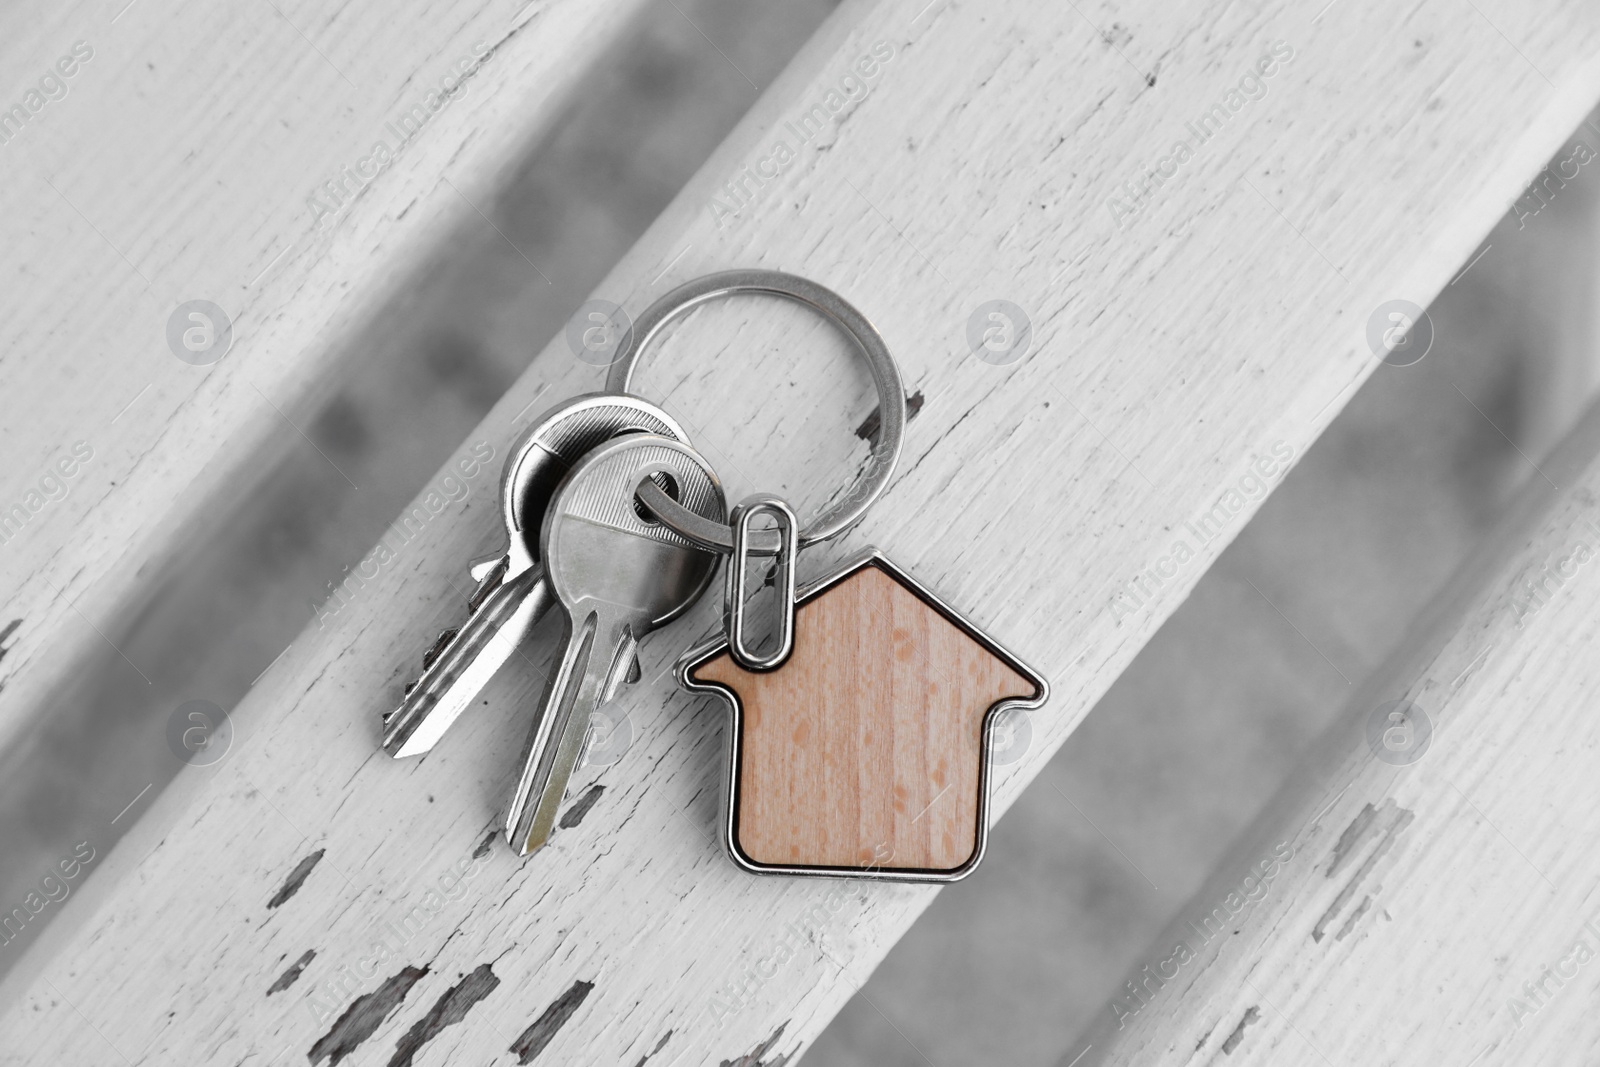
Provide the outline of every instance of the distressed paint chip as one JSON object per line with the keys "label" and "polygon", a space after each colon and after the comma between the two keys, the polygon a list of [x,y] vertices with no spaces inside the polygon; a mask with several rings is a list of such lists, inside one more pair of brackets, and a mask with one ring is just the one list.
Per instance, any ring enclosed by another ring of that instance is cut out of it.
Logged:
{"label": "distressed paint chip", "polygon": [[1364,840],[1376,817],[1376,809],[1369,801],[1341,834],[1332,851],[1332,858],[1325,876],[1331,879],[1336,876],[1339,871]]}
{"label": "distressed paint chip", "polygon": [[377,990],[356,999],[327,1033],[312,1046],[307,1056],[313,1066],[328,1058],[330,1067],[334,1067],[374,1033],[386,1018],[399,1007],[412,987],[428,972],[428,967],[407,967],[387,980]]}
{"label": "distressed paint chip", "polygon": [[649,1059],[661,1051],[673,1034],[673,1030],[668,1030],[661,1038],[650,1052],[641,1058],[634,1067],[644,1067]]}
{"label": "distressed paint chip", "polygon": [[767,1061],[763,1057],[776,1045],[789,1023],[787,1020],[768,1038],[747,1055],[731,1060],[722,1060],[719,1067],[782,1067],[790,1061],[790,1055],[784,1054]]}
{"label": "distressed paint chip", "polygon": [[604,786],[600,784],[595,784],[588,789],[561,817],[558,824],[560,828],[569,829],[577,826],[600,798],[604,791]]}
{"label": "distressed paint chip", "polygon": [[517,1055],[519,1065],[526,1065],[543,1051],[561,1028],[579,1008],[594,987],[593,983],[579,980],[546,1009],[544,1013],[513,1042],[509,1050]]}
{"label": "distressed paint chip", "polygon": [[[14,619],[2,630],[0,630],[0,659],[3,659],[10,648],[5,643],[22,623],[22,619]],[[0,680],[0,689],[3,689],[5,684],[4,680]]]}
{"label": "distressed paint chip", "polygon": [[309,949],[268,988],[267,995],[269,996],[287,989],[297,981],[305,968],[315,957],[316,953],[314,949]]}
{"label": "distressed paint chip", "polygon": [[[1370,909],[1374,898],[1370,894],[1365,897],[1353,912],[1349,915],[1339,931],[1335,936],[1335,941],[1341,941],[1352,932],[1356,924]],[[1382,892],[1382,885],[1373,887],[1372,893]]]}
{"label": "distressed paint chip", "polygon": [[[881,424],[881,409],[876,406],[856,430],[856,435],[861,439],[870,441],[877,433]],[[924,403],[924,396],[920,390],[907,397],[906,404],[907,411],[906,418],[907,422],[911,421],[920,411]]]}
{"label": "distressed paint chip", "polygon": [[491,964],[485,963],[480,965],[440,996],[424,1017],[420,1019],[397,1041],[394,1053],[388,1063],[388,1067],[411,1067],[416,1054],[424,1044],[448,1027],[462,1021],[471,1008],[490,994],[501,982],[500,978],[493,974]]}
{"label": "distressed paint chip", "polygon": [[[1372,873],[1381,859],[1391,850],[1398,838],[1414,819],[1414,811],[1398,807],[1391,799],[1386,801],[1378,813],[1392,818],[1378,833],[1377,844],[1351,877],[1313,927],[1311,935],[1313,941],[1319,943],[1324,939],[1328,927],[1354,897],[1363,881]],[[1339,859],[1355,855],[1355,846],[1366,841],[1372,834],[1368,832],[1378,823],[1372,819],[1357,830],[1356,825],[1363,820],[1359,816],[1340,840],[1350,837],[1353,849]]]}
{"label": "distressed paint chip", "polygon": [[14,619],[2,629],[0,629],[0,658],[1,660],[10,649],[6,646],[6,642],[12,634],[22,623],[22,619]]}
{"label": "distressed paint chip", "polygon": [[1230,1054],[1243,1041],[1245,1028],[1259,1018],[1259,1010],[1257,1006],[1252,1006],[1247,1009],[1236,1027],[1225,1040],[1221,1047],[1224,1054]]}
{"label": "distressed paint chip", "polygon": [[268,910],[277,908],[290,899],[296,894],[324,855],[326,849],[319,849],[301,860],[291,872],[286,881],[267,903]]}

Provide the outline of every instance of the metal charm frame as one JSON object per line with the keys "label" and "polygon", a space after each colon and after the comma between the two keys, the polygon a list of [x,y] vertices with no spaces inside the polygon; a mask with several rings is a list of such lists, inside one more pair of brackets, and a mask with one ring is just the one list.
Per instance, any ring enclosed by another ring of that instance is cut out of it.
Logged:
{"label": "metal charm frame", "polygon": [[967,877],[983,858],[987,844],[993,737],[998,716],[1009,709],[1038,709],[1049,699],[1049,682],[874,547],[869,547],[850,559],[841,568],[801,588],[793,604],[797,609],[863,569],[878,567],[1030,683],[1036,690],[1032,697],[999,700],[986,710],[983,723],[978,787],[976,840],[973,852],[959,867],[947,870],[816,865],[782,865],[757,862],[740,849],[737,833],[739,813],[744,708],[738,694],[724,684],[691,680],[692,671],[729,650],[727,636],[720,636],[687,650],[674,668],[679,683],[689,691],[717,693],[728,702],[731,713],[727,732],[726,773],[721,783],[722,847],[734,863],[747,872],[762,875],[833,877],[916,883],[952,883]]}

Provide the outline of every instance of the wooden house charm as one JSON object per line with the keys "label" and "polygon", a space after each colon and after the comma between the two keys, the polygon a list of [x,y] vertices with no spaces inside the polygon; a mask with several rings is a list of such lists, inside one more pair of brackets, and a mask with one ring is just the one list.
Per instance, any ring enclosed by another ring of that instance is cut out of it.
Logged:
{"label": "wooden house charm", "polygon": [[735,862],[751,872],[869,877],[911,881],[952,881],[969,874],[981,858],[986,840],[990,737],[1001,710],[1042,706],[1048,692],[1047,682],[875,550],[801,592],[797,596],[793,653],[773,671],[751,672],[733,661],[725,638],[689,651],[678,665],[680,681],[691,690],[718,692],[732,705],[723,843]]}

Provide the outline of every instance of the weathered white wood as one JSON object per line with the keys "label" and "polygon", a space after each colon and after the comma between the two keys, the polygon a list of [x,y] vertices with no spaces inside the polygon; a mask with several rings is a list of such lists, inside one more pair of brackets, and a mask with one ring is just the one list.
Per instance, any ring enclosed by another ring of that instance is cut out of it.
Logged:
{"label": "weathered white wood", "polygon": [[[9,73],[0,126],[0,268],[0,457],[0,779],[7,795],[0,882],[13,904],[59,848],[29,838],[105,804],[98,830],[148,783],[159,790],[176,765],[139,708],[219,693],[141,651],[185,567],[225,552],[217,531],[259,502],[301,449],[354,501],[382,496],[339,456],[340,470],[311,449],[317,418],[383,342],[372,315],[428,288],[427,254],[477,223],[561,115],[636,19],[640,2],[423,4],[326,10],[314,4],[208,5],[123,0],[104,11],[84,4],[10,5],[0,15],[0,67]],[[189,366],[168,350],[167,318],[190,297],[218,302],[233,321],[231,351],[214,366]],[[121,735],[109,748],[135,751],[112,772],[72,777],[59,758],[91,724]],[[53,780],[76,801],[41,819],[21,815]],[[93,690],[108,662],[144,693]],[[11,943],[0,950],[0,972],[22,951]],[[117,774],[138,776],[132,788],[108,781]],[[391,150],[386,166],[372,152],[380,141]]]}
{"label": "weathered white wood", "polygon": [[[1150,962],[1062,1063],[1085,1052],[1080,1063],[1216,1063],[1316,1063],[1588,1064],[1600,1048],[1594,999],[1600,988],[1600,871],[1591,846],[1600,823],[1600,782],[1595,773],[1596,638],[1600,623],[1600,410],[1596,407],[1534,480],[1492,542],[1464,570],[1460,586],[1431,610],[1430,625],[1352,700],[1349,713],[1147,956]],[[1365,732],[1373,710],[1398,699],[1420,704],[1432,727],[1430,742],[1410,763],[1378,760]],[[1289,855],[1262,880],[1252,865]]]}
{"label": "weathered white wood", "polygon": [[[896,481],[860,531],[816,554],[815,570],[870,540],[1052,679],[1027,759],[999,775],[1001,811],[1105,689],[1374,363],[1363,336],[1368,312],[1397,295],[1425,305],[1600,93],[1599,33],[1575,3],[1410,11],[1346,0],[1322,15],[1274,2],[1257,11],[914,2],[846,5],[597,294],[636,311],[669,286],[710,268],[763,265],[798,271],[838,288],[878,322],[923,401]],[[675,691],[663,668],[715,621],[713,602],[645,644],[643,681],[620,698],[635,737],[626,758],[573,784],[567,827],[524,864],[487,839],[509,787],[526,704],[541,685],[536,658],[500,680],[433,755],[400,765],[377,751],[377,713],[391,705],[419,650],[455,606],[463,561],[494,538],[495,510],[476,495],[410,544],[322,630],[310,629],[235,711],[236,747],[222,763],[183,775],[102,866],[28,962],[33,984],[0,1024],[19,1036],[7,1062],[125,1058],[132,1062],[271,1062],[276,1055],[332,1056],[336,1019],[357,996],[386,996],[369,1032],[343,1035],[364,1061],[506,1062],[660,1063],[784,1062],[830,1018],[932,896],[926,888],[750,878],[734,870],[714,846],[721,712]],[[862,462],[870,389],[831,336],[789,308],[749,300],[702,311],[653,355],[640,391],[667,399],[739,494],[767,487],[815,508]],[[1265,87],[1119,226],[1106,200],[1165,156],[1204,102],[1224,99],[1276,40],[1293,50]],[[557,342],[473,436],[501,452],[535,407],[600,381]],[[996,297],[1027,308],[1035,329],[1032,351],[1007,368],[974,359],[963,336],[970,311]],[[869,94],[806,144],[788,130],[875,49]],[[1142,606],[1112,600],[1125,583],[1160,565]],[[1184,527],[1221,504],[1226,518],[1204,543]],[[735,214],[718,208],[738,181],[751,195]],[[743,167],[779,174],[762,186]]]}
{"label": "weathered white wood", "polygon": [[[506,169],[551,122],[639,9],[643,0],[386,4],[330,8],[309,2],[220,5],[160,0],[108,4],[10,4],[0,15],[0,64],[9,74],[3,106],[28,116],[0,123],[0,171],[6,210],[0,213],[0,366],[5,416],[0,425],[0,597],[11,632],[0,669],[0,748],[9,748],[87,658],[105,651],[107,620],[124,616],[190,529],[250,491],[308,425],[306,414],[337,378],[353,332],[409,285],[425,254],[489,203]],[[168,350],[167,321],[178,305],[197,298],[214,302],[232,319],[232,348],[219,364],[190,366]]]}

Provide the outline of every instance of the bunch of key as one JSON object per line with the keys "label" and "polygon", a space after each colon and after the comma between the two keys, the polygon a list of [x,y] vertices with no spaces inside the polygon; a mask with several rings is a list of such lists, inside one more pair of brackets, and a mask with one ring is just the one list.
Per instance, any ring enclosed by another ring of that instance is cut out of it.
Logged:
{"label": "bunch of key", "polygon": [[644,635],[687,611],[711,583],[719,557],[663,524],[639,502],[638,489],[644,482],[701,519],[721,523],[727,510],[718,476],[670,415],[641,398],[621,393],[595,393],[569,399],[535,420],[511,448],[501,481],[500,499],[507,543],[503,551],[470,567],[477,585],[464,626],[444,633],[424,658],[424,673],[384,719],[383,748],[397,758],[429,752],[550,608],[560,604],[564,618],[563,636],[524,747],[521,772],[505,819],[508,842],[523,856],[541,847],[549,837],[569,779],[581,758],[593,713],[627,681],[638,680],[637,644]]}
{"label": "bunch of key", "polygon": [[[752,670],[775,670],[788,658],[794,642],[796,553],[853,528],[887,484],[899,454],[907,410],[899,371],[882,338],[866,318],[838,294],[810,280],[776,271],[750,269],[715,273],[687,282],[658,299],[625,331],[607,377],[608,392],[580,395],[543,414],[512,444],[499,489],[507,547],[470,567],[477,586],[465,625],[442,635],[424,658],[424,673],[384,721],[383,747],[396,758],[430,751],[551,607],[562,606],[564,635],[527,738],[520,776],[505,819],[508,841],[524,856],[540,848],[549,837],[568,782],[583,753],[592,715],[627,681],[638,680],[637,644],[645,634],[686,612],[710,585],[721,555],[731,555],[725,590],[725,624],[735,660]],[[785,297],[821,313],[852,338],[868,365],[878,392],[879,420],[870,458],[852,487],[801,530],[794,511],[777,496],[756,493],[733,509],[732,527],[718,477],[669,414],[628,391],[642,350],[667,322],[707,300],[740,292]],[[778,593],[777,647],[766,654],[749,645],[745,619],[746,565],[755,557],[776,557],[772,573]],[[764,515],[777,528],[752,530],[752,521]]]}

